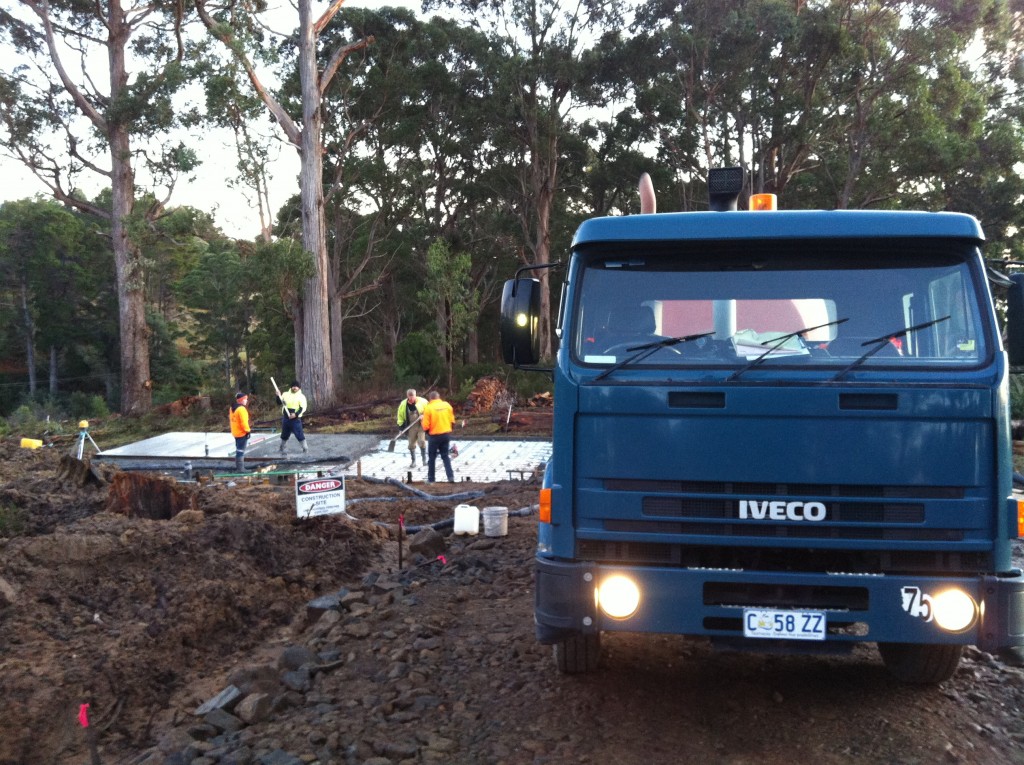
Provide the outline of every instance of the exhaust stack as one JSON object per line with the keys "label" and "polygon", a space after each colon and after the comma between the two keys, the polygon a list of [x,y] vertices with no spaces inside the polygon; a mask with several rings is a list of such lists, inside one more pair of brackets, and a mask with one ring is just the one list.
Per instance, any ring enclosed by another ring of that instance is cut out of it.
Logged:
{"label": "exhaust stack", "polygon": [[738,199],[744,185],[744,174],[743,167],[718,168],[710,169],[708,175],[709,209],[713,211],[736,211],[738,207]]}

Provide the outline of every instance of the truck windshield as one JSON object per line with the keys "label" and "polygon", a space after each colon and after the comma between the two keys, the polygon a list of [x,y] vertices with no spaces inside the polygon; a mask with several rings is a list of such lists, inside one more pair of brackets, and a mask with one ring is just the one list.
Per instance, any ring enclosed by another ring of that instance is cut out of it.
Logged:
{"label": "truck windshield", "polygon": [[[757,369],[798,365],[842,369],[856,362],[856,368],[978,365],[990,355],[980,301],[986,294],[977,281],[983,277],[970,267],[977,254],[972,247],[946,242],[863,242],[817,240],[801,242],[721,242],[614,252],[582,252],[571,334],[573,359],[587,366],[699,366],[746,367],[758,358]],[[683,343],[666,342],[638,355],[635,348],[666,339],[684,337],[711,333]],[[894,335],[877,348],[879,338]]]}

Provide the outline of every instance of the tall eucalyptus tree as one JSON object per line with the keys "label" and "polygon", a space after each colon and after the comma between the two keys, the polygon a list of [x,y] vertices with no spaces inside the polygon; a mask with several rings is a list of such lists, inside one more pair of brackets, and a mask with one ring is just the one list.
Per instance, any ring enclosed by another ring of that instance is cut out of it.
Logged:
{"label": "tall eucalyptus tree", "polygon": [[[551,216],[558,187],[562,145],[565,132],[574,129],[573,115],[585,106],[603,104],[601,92],[593,86],[601,50],[596,44],[603,30],[619,25],[622,3],[599,0],[566,1],[562,0],[426,0],[425,8],[452,7],[459,9],[467,20],[487,35],[498,54],[506,59],[494,90],[501,97],[492,104],[495,114],[505,122],[502,131],[493,137],[496,143],[513,141],[516,161],[509,169],[509,195],[505,197],[506,211],[518,220],[524,245],[522,261],[527,265],[545,266],[551,262]],[[542,268],[536,272],[543,284],[540,327],[542,356],[550,357],[554,349],[547,270]]]}
{"label": "tall eucalyptus tree", "polygon": [[[182,2],[103,0],[88,4],[67,0],[20,0],[16,9],[0,12],[1,42],[19,53],[13,64],[0,73],[0,146],[34,173],[57,201],[109,222],[119,299],[121,411],[130,414],[146,412],[153,402],[141,259],[129,225],[135,210],[136,162],[141,162],[169,196],[178,173],[188,171],[196,164],[193,150],[161,141],[180,120],[171,100],[184,81],[182,64],[185,54],[183,26],[188,6]],[[75,190],[82,177],[91,175],[112,188],[109,207],[95,205]],[[140,211],[145,218],[159,214],[159,206]]]}
{"label": "tall eucalyptus tree", "polygon": [[[436,16],[425,20],[398,8],[342,11],[333,33],[345,38],[373,36],[376,44],[367,53],[367,67],[325,94],[325,166],[329,183],[328,212],[337,223],[331,239],[338,293],[332,305],[341,305],[350,325],[376,350],[389,358],[402,336],[428,322],[443,326],[452,318],[421,310],[414,298],[426,277],[428,246],[438,238],[473,256],[472,279],[478,290],[493,293],[495,237],[491,209],[503,206],[494,198],[499,189],[490,183],[489,171],[495,163],[507,165],[508,156],[496,156],[493,137],[505,125],[494,112],[496,73],[500,66],[485,35],[459,21]],[[505,251],[515,251],[503,241]]]}
{"label": "tall eucalyptus tree", "polygon": [[989,100],[988,75],[972,67],[969,57],[980,37],[993,45],[1005,44],[1006,6],[996,2],[938,4],[921,0],[825,0],[813,3],[782,3],[771,0],[699,0],[695,2],[646,2],[638,9],[632,37],[624,42],[618,57],[636,95],[629,119],[655,126],[661,159],[675,169],[680,185],[697,181],[712,164],[742,163],[751,169],[751,184],[759,189],[788,195],[795,206],[864,207],[920,201],[921,185],[928,186],[939,163],[945,162],[945,175],[970,153],[970,135],[1001,111]]}
{"label": "tall eucalyptus tree", "polygon": [[293,320],[295,335],[295,367],[309,398],[320,406],[337,403],[339,390],[332,357],[329,290],[330,267],[326,245],[323,178],[322,103],[323,95],[348,56],[373,44],[369,38],[341,44],[334,48],[321,67],[318,40],[337,13],[344,0],[335,0],[319,18],[314,18],[312,0],[297,0],[298,24],[293,40],[297,59],[300,99],[295,106],[296,118],[265,85],[254,64],[253,47],[263,45],[263,29],[257,15],[266,9],[265,5],[229,0],[225,3],[195,0],[199,15],[209,32],[223,43],[229,53],[244,69],[253,89],[300,156],[301,229],[303,246],[312,256],[315,270],[304,286],[300,304],[296,305]]}

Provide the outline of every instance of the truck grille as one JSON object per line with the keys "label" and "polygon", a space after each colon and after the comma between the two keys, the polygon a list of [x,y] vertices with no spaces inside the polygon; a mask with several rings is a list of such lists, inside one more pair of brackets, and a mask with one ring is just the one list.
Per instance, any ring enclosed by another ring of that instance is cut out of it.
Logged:
{"label": "truck grille", "polygon": [[582,539],[577,541],[577,558],[596,562],[697,568],[737,569],[751,571],[823,572],[876,574],[895,573],[935,574],[956,572],[977,573],[992,569],[989,553],[904,550],[849,550],[802,548],[743,547],[732,545],[700,545],[672,543],[630,542]]}
{"label": "truck grille", "polygon": [[[674,535],[674,541],[644,543],[600,540],[579,540],[579,558],[620,563],[755,570],[864,573],[900,573],[981,572],[992,567],[989,552],[899,550],[899,542],[944,544],[963,542],[965,530],[926,525],[927,501],[964,499],[967,490],[961,486],[889,486],[846,484],[797,484],[714,481],[661,481],[609,479],[602,482],[607,491],[645,495],[640,498],[641,517],[605,518],[599,522],[605,531],[618,533]],[[776,499],[784,501],[796,499],[818,502],[825,507],[824,517],[808,521],[770,520],[763,515],[749,515],[740,519],[740,500],[757,500],[761,513],[767,513],[766,504]],[[814,543],[825,540],[849,543],[885,541],[891,543],[886,551],[816,548]],[[774,540],[801,540],[800,547],[771,547]],[[703,537],[700,544],[678,542],[679,537]],[[765,547],[749,546],[760,539]],[[722,543],[707,542],[718,537]]]}
{"label": "truck grille", "polygon": [[965,491],[963,487],[949,486],[890,486],[843,484],[789,484],[738,482],[686,481],[659,481],[616,479],[607,479],[602,483],[607,491],[679,494],[701,494],[775,496],[804,496],[847,498],[936,499],[963,499]]}
{"label": "truck grille", "polygon": [[744,538],[783,539],[814,539],[952,542],[961,541],[965,538],[962,530],[954,529],[853,527],[759,524],[725,525],[638,520],[605,520],[603,526],[606,531],[637,533],[681,534],[707,536],[722,536]]}
{"label": "truck grille", "polygon": [[710,606],[730,606],[738,604],[749,607],[786,608],[829,610],[866,611],[869,607],[869,593],[867,588],[859,587],[788,585],[771,585],[708,581],[703,587],[703,604]]}

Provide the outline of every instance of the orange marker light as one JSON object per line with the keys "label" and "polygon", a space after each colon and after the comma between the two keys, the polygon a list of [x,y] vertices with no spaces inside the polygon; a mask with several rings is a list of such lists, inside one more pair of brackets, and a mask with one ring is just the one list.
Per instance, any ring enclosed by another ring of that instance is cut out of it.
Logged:
{"label": "orange marker light", "polygon": [[772,211],[777,210],[777,198],[775,194],[766,193],[750,195],[749,204],[749,211]]}
{"label": "orange marker light", "polygon": [[1017,534],[1018,538],[1024,538],[1024,503],[1017,499],[1016,503],[1017,509]]}
{"label": "orange marker light", "polygon": [[551,523],[551,488],[545,488],[540,490],[539,495],[539,521],[546,523]]}

